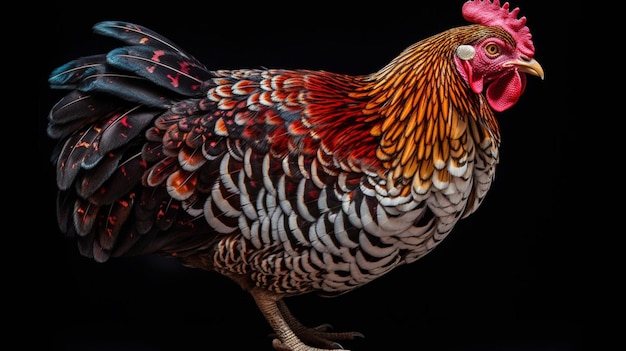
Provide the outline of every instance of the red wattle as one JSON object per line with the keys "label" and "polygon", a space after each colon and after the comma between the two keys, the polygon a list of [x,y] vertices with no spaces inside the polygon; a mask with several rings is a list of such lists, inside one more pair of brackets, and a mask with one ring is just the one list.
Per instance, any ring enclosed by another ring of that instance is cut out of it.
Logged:
{"label": "red wattle", "polygon": [[486,97],[489,104],[496,112],[501,112],[513,106],[518,101],[524,90],[526,82],[526,77],[525,75],[513,70],[497,80],[489,84],[486,91]]}

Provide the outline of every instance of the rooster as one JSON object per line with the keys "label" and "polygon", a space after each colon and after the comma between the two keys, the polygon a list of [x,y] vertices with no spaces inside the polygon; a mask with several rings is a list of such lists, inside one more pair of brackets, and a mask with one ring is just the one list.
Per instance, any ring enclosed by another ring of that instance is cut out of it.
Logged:
{"label": "rooster", "polygon": [[59,141],[53,155],[58,187],[57,217],[60,230],[77,241],[79,253],[101,263],[120,256],[164,255],[177,257],[184,266],[216,272],[230,278],[250,293],[275,334],[272,345],[276,350],[309,351],[341,349],[340,343],[362,335],[357,332],[334,332],[323,326],[310,328],[298,322],[285,303],[285,298],[310,292],[331,297],[351,291],[431,252],[461,220],[476,211],[491,186],[499,158],[500,133],[495,114],[515,106],[524,90],[527,74],[544,79],[543,68],[534,58],[534,48],[525,17],[496,0],[469,0],[461,9],[470,24],[445,31],[413,44],[377,72],[360,76],[309,70],[261,69],[211,70],[168,39],[138,24],[107,20],[92,27],[96,33],[118,39],[126,44],[105,54],[81,57],[57,68],[49,77],[50,88],[69,90],[49,112],[48,136]]}

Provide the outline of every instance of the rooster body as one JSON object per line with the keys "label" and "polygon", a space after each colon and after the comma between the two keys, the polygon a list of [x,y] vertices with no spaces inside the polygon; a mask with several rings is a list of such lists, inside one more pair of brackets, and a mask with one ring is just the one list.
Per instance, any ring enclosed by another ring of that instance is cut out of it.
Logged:
{"label": "rooster body", "polygon": [[532,59],[534,52],[525,20],[496,1],[467,1],[463,15],[475,24],[451,29],[412,45],[379,71],[369,75],[351,76],[322,71],[269,69],[210,70],[172,42],[151,30],[131,23],[109,21],[96,24],[93,30],[129,44],[104,54],[80,58],[56,69],[49,79],[51,87],[70,90],[50,111],[48,135],[61,141],[53,156],[57,171],[59,224],[62,231],[77,239],[81,254],[103,263],[112,257],[153,254],[176,256],[186,266],[219,272],[249,291],[276,334],[275,349],[300,351],[340,347],[335,343],[360,335],[356,333],[334,333],[321,328],[305,328],[289,313],[283,298],[313,292],[328,296],[346,293],[428,253],[449,234],[459,220],[476,211],[491,185],[499,155],[500,134],[494,112],[514,106],[524,89],[526,73],[543,77],[541,66]]}

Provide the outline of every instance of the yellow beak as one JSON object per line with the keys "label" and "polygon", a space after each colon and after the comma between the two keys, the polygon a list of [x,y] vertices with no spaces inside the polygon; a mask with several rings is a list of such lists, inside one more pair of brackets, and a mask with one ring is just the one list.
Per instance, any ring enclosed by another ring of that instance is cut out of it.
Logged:
{"label": "yellow beak", "polygon": [[516,66],[520,72],[522,72],[533,75],[539,77],[543,80],[544,78],[544,72],[542,67],[534,58],[529,60],[517,60],[508,62],[503,65],[506,66]]}

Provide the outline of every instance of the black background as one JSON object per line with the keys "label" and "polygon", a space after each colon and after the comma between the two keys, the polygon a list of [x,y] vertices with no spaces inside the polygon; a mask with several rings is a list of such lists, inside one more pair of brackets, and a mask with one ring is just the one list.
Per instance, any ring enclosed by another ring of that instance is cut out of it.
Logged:
{"label": "black background", "polygon": [[[311,68],[350,74],[375,72],[411,43],[454,26],[466,24],[461,15],[462,0],[407,4],[386,1],[356,8],[300,3],[289,6],[267,3],[253,5],[236,2],[195,5],[181,2],[164,5],[136,2],[131,6],[110,1],[81,7],[48,4],[45,22],[38,22],[37,40],[47,47],[40,52],[36,83],[40,92],[37,109],[39,152],[40,231],[35,244],[45,252],[40,269],[37,317],[42,317],[51,336],[44,341],[56,350],[130,350],[153,351],[178,350],[272,350],[268,334],[272,332],[251,299],[232,282],[215,274],[182,268],[170,260],[157,258],[119,259],[100,265],[79,256],[74,243],[65,240],[56,228],[54,202],[55,193],[54,170],[48,158],[53,144],[45,134],[47,112],[63,93],[47,89],[48,72],[74,58],[111,49],[119,42],[92,34],[91,25],[102,20],[126,20],[152,28],[180,45],[211,69],[250,68]],[[358,330],[367,338],[342,345],[355,351],[376,350],[580,350],[581,338],[576,224],[580,218],[578,200],[571,191],[578,133],[575,111],[567,109],[578,99],[562,57],[573,36],[568,27],[580,16],[575,7],[550,10],[534,2],[520,0],[513,2],[527,18],[536,48],[536,58],[546,70],[545,81],[530,76],[526,93],[515,107],[499,115],[502,131],[501,161],[493,187],[479,211],[459,224],[452,234],[431,254],[414,264],[399,268],[373,283],[334,299],[304,296],[287,300],[295,313],[306,324],[330,323],[338,330]],[[556,31],[550,21],[555,18],[567,19]]]}

